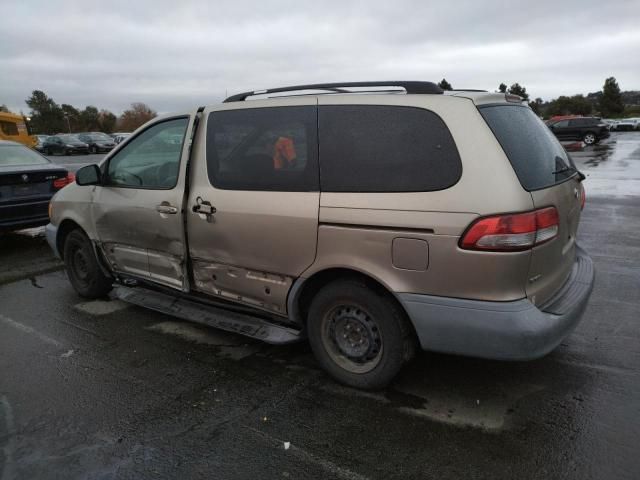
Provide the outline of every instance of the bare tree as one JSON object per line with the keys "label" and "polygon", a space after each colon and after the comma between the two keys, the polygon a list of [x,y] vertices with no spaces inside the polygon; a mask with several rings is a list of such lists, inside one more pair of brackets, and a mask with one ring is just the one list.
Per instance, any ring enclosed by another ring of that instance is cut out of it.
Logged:
{"label": "bare tree", "polygon": [[131,104],[131,109],[125,110],[119,118],[117,124],[117,128],[122,131],[132,131],[134,130],[148,121],[157,116],[157,113],[144,103],[138,102]]}

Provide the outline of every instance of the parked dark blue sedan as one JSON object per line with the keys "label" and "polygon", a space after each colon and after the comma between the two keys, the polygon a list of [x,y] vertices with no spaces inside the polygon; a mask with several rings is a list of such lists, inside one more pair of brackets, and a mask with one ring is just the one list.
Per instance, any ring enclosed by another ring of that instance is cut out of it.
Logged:
{"label": "parked dark blue sedan", "polygon": [[74,175],[63,168],[52,163],[46,158],[35,151],[19,143],[0,140],[0,232],[9,231],[45,225],[48,223],[48,207],[50,199],[55,193],[66,185],[74,181]]}

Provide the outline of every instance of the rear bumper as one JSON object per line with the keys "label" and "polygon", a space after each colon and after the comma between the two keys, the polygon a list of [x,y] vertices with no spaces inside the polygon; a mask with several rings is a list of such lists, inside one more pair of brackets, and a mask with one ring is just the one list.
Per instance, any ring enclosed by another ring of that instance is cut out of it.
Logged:
{"label": "rear bumper", "polygon": [[592,261],[585,251],[578,247],[575,263],[570,277],[551,300],[539,308],[526,299],[509,302],[491,302],[402,293],[398,295],[414,326],[423,349],[427,350],[501,360],[531,360],[544,356],[558,346],[579,322],[585,309],[595,281],[595,273]]}
{"label": "rear bumper", "polygon": [[38,199],[9,203],[0,204],[0,232],[14,231],[16,230],[41,226],[47,224],[49,220],[48,213],[48,205],[51,197],[39,197]]}
{"label": "rear bumper", "polygon": [[0,223],[0,232],[8,232],[30,228],[39,227],[46,225],[49,220],[48,216],[42,216],[44,217],[29,218],[9,221]]}

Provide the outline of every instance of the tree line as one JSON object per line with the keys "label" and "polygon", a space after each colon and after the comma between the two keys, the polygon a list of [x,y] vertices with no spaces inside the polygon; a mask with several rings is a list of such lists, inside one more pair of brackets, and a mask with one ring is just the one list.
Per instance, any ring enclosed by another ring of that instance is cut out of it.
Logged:
{"label": "tree line", "polygon": [[[89,105],[82,109],[77,108],[69,104],[58,104],[41,90],[34,90],[29,98],[24,100],[31,110],[30,115],[30,127],[33,134],[46,134],[69,133],[92,131],[98,131],[109,133],[116,131],[122,131],[129,132],[134,130],[156,116],[156,112],[144,103],[132,103],[130,108],[124,111],[119,117],[108,110]],[[5,105],[0,105],[0,110],[8,111]]]}
{"label": "tree line", "polygon": [[[515,94],[528,101],[530,107],[540,116],[546,118],[558,115],[580,115],[587,116],[596,114],[606,118],[611,117],[615,118],[620,117],[640,116],[640,92],[636,91],[622,92],[615,78],[611,76],[605,80],[602,91],[590,93],[586,96],[579,94],[571,96],[562,96],[547,102],[538,97],[531,101],[525,87],[516,82],[509,87],[503,82],[498,87],[497,92]],[[438,85],[444,90],[453,90],[452,86],[445,78]]]}
{"label": "tree line", "polygon": [[[31,108],[30,123],[33,134],[53,134],[67,132],[100,131],[111,133],[115,131],[132,131],[156,116],[158,114],[144,103],[134,103],[118,117],[110,111],[89,105],[83,109],[79,109],[69,104],[58,104],[41,90],[34,90],[31,96],[24,101]],[[496,91],[518,95],[528,102],[530,107],[541,117],[546,118],[557,115],[599,115],[606,118],[640,116],[640,91],[630,91],[622,92],[615,78],[611,76],[605,80],[602,90],[587,95],[579,94],[571,96],[562,96],[547,102],[538,97],[532,101],[525,87],[516,82],[509,87],[501,82]],[[453,90],[452,85],[444,78],[438,84],[443,90]],[[0,105],[0,111],[9,111],[5,105]]]}

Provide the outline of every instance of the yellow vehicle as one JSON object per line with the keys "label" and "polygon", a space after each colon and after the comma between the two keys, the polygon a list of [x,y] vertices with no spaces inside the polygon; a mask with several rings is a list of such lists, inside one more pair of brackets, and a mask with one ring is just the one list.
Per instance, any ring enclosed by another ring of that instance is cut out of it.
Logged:
{"label": "yellow vehicle", "polygon": [[20,115],[4,112],[0,112],[0,140],[9,140],[21,143],[31,148],[35,146],[37,141],[36,137],[30,134],[26,118]]}

